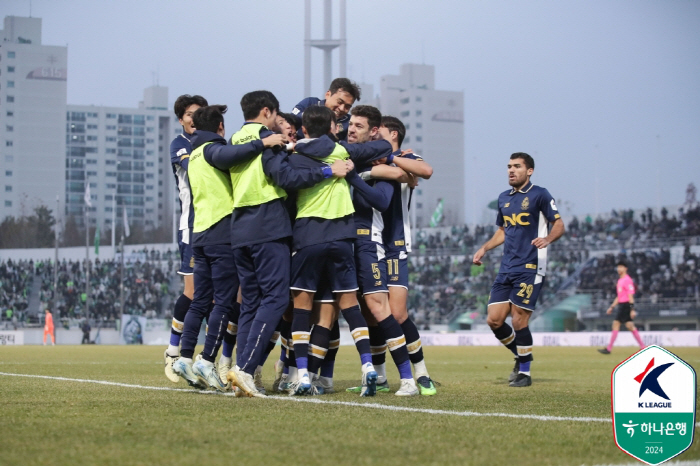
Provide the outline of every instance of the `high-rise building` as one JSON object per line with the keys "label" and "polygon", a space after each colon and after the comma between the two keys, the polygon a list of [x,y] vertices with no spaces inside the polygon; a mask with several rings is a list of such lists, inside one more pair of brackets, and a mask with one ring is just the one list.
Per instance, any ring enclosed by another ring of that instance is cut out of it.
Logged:
{"label": "high-rise building", "polygon": [[168,88],[161,86],[151,86],[144,91],[144,99],[137,108],[68,105],[66,115],[67,120],[65,137],[66,145],[65,169],[66,215],[73,217],[77,224],[83,225],[84,196],[86,189],[85,183],[89,183],[92,203],[90,225],[110,229],[113,215],[119,225],[122,220],[121,208],[126,208],[130,224],[138,224],[149,230],[172,224],[175,191],[169,159],[169,147],[174,127],[179,134],[181,128],[173,114],[168,109]]}
{"label": "high-rise building", "polygon": [[67,75],[67,47],[42,45],[41,28],[41,19],[9,16],[4,18],[4,28],[0,34],[0,221],[9,215],[17,217],[32,214],[35,207],[45,205],[55,212],[57,196],[63,207],[66,189],[64,176]]}
{"label": "high-rise building", "polygon": [[[411,205],[412,214],[418,227],[426,227],[441,198],[444,202],[442,225],[464,224],[465,218],[464,142],[463,92],[435,90],[435,66],[411,64],[405,64],[400,67],[400,74],[382,76],[380,86],[379,107],[383,115],[397,116],[406,125],[407,133],[402,149],[412,148],[414,152],[424,156],[426,161],[434,168],[434,173],[430,180],[420,182],[419,186],[415,189]],[[371,96],[367,95],[367,101],[371,101]]]}

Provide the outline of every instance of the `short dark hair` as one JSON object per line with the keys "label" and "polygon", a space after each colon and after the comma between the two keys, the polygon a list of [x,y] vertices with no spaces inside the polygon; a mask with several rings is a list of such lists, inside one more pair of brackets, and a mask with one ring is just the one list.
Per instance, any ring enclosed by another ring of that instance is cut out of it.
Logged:
{"label": "short dark hair", "polygon": [[190,95],[186,94],[178,97],[174,104],[174,112],[178,119],[182,119],[184,115],[187,108],[195,103],[201,107],[209,106],[207,100],[203,97],[199,95]]}
{"label": "short dark hair", "polygon": [[292,126],[296,129],[298,124],[296,118],[291,114],[290,113],[278,112],[278,116],[279,116],[286,120],[286,122]]}
{"label": "short dark hair", "polygon": [[625,266],[623,267],[628,268],[628,266],[626,262],[622,260],[619,260],[616,265],[617,266]]}
{"label": "short dark hair", "polygon": [[368,122],[369,128],[377,127],[381,126],[382,122],[382,116],[380,111],[376,107],[368,105],[360,105],[353,108],[350,115],[356,116],[363,117],[367,118]]}
{"label": "short dark hair", "polygon": [[279,103],[276,97],[270,91],[262,90],[250,92],[243,96],[240,103],[245,121],[257,118],[263,108],[267,108],[271,111],[279,111]]}
{"label": "short dark hair", "polygon": [[337,91],[342,90],[346,92],[352,96],[355,101],[359,101],[361,96],[361,90],[358,84],[346,78],[336,78],[330,83],[329,90],[331,95],[336,93]]}
{"label": "short dark hair", "polygon": [[396,131],[398,134],[398,143],[399,147],[401,146],[406,134],[406,129],[403,123],[397,118],[393,116],[383,116],[381,119],[381,125],[385,127],[390,131]]}
{"label": "short dark hair", "polygon": [[514,153],[510,156],[510,160],[520,159],[524,160],[526,168],[529,169],[533,169],[535,168],[535,164],[534,160],[529,154],[522,152],[517,152],[515,153]]}
{"label": "short dark hair", "polygon": [[331,129],[331,125],[333,121],[333,112],[325,106],[311,106],[305,110],[302,116],[302,124],[310,138],[317,138],[329,133]]}
{"label": "short dark hair", "polygon": [[215,133],[218,131],[220,123],[224,123],[224,119],[223,115],[227,112],[227,105],[212,105],[210,106],[201,107],[194,113],[193,118],[194,127],[198,130],[207,131]]}

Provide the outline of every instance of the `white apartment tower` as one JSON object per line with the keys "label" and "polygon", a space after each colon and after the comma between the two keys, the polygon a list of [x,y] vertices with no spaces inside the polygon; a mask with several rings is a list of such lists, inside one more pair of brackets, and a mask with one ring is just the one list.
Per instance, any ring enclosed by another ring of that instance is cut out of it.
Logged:
{"label": "white apartment tower", "polygon": [[4,18],[4,28],[0,33],[0,153],[0,221],[8,216],[32,215],[34,207],[44,204],[55,213],[57,196],[63,207],[66,189],[64,176],[67,75],[67,47],[42,45],[41,28],[41,19],[9,16]]}
{"label": "white apartment tower", "polygon": [[[391,115],[399,118],[406,125],[407,133],[402,149],[413,149],[415,153],[422,155],[434,169],[434,173],[430,180],[420,182],[414,193],[411,203],[412,214],[418,227],[427,227],[440,198],[444,200],[443,225],[456,225],[465,223],[464,134],[463,104],[464,100],[463,92],[435,90],[435,67],[428,65],[405,64],[400,67],[400,74],[382,76],[380,86],[379,107],[383,115]],[[369,101],[371,96],[367,95]]]}

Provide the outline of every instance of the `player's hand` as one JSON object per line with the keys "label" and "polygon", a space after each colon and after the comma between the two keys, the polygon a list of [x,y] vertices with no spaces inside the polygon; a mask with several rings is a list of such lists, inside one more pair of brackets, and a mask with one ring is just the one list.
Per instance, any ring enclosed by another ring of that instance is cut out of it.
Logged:
{"label": "player's hand", "polygon": [[265,148],[269,148],[282,145],[288,143],[287,137],[281,134],[273,134],[261,140]]}
{"label": "player's hand", "polygon": [[631,309],[630,314],[631,319],[635,319],[637,315],[637,312],[634,310],[632,310]]}
{"label": "player's hand", "polygon": [[476,251],[476,252],[473,257],[473,263],[477,265],[482,265],[482,261],[481,260],[484,256],[486,252],[484,248],[483,247]]}
{"label": "player's hand", "polygon": [[348,159],[345,161],[348,172],[352,171],[355,167],[354,163],[352,160]]}
{"label": "player's hand", "polygon": [[413,150],[411,149],[405,149],[407,150],[402,150],[399,156],[402,157],[408,154],[413,154]]}
{"label": "player's hand", "polygon": [[332,170],[333,176],[340,178],[344,178],[350,170],[349,171],[345,160],[337,160],[332,164],[330,165]]}
{"label": "player's hand", "polygon": [[536,238],[530,243],[540,249],[547,247],[550,243],[546,238]]}
{"label": "player's hand", "polygon": [[610,315],[612,313],[613,309],[613,307],[612,306],[608,308],[606,312],[606,314]]}
{"label": "player's hand", "polygon": [[409,179],[408,183],[407,183],[410,188],[414,188],[418,186],[419,180],[419,178],[411,173],[407,173]]}

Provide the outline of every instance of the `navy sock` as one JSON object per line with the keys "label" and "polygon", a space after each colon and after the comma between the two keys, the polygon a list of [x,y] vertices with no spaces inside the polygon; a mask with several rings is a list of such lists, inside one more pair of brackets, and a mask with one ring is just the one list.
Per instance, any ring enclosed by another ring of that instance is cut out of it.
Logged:
{"label": "navy sock", "polygon": [[321,370],[321,375],[329,378],[333,378],[334,370],[334,364],[339,348],[340,332],[338,322],[335,322],[330,332],[330,336],[329,349],[323,362]]}
{"label": "navy sock", "polygon": [[307,369],[308,361],[308,348],[310,337],[310,321],[311,311],[296,308],[293,310],[292,333],[292,337],[294,350],[296,357],[296,367],[299,369]]}
{"label": "navy sock", "polygon": [[361,359],[362,365],[372,362],[368,328],[365,320],[361,313],[359,304],[349,308],[340,310],[342,313],[349,326],[350,331]]}
{"label": "navy sock", "polygon": [[414,364],[420,363],[424,358],[419,332],[414,322],[408,317],[400,326],[405,336],[410,360]]}
{"label": "navy sock", "polygon": [[515,331],[515,340],[517,347],[518,359],[520,366],[520,372],[530,372],[530,363],[533,359],[532,354],[533,338],[528,326],[523,328],[523,329]]}
{"label": "navy sock", "polygon": [[182,333],[183,333],[185,316],[192,301],[182,293],[175,303],[174,308],[172,322],[170,341],[170,345],[175,346],[179,346]]}
{"label": "navy sock", "polygon": [[309,348],[309,354],[308,371],[311,373],[318,374],[319,369],[328,351],[331,331],[328,329],[315,324],[311,332]]}
{"label": "navy sock", "polygon": [[511,327],[507,323],[503,323],[501,327],[492,330],[497,339],[516,356],[518,356],[516,346],[516,337],[515,333]]}
{"label": "navy sock", "polygon": [[372,357],[372,362],[374,366],[385,364],[386,358],[387,340],[379,326],[371,326],[368,328],[369,332],[370,346]]}
{"label": "navy sock", "polygon": [[280,330],[281,346],[280,360],[285,364],[285,368],[288,365],[287,356],[291,342],[291,322],[286,321],[281,318],[279,326]]}
{"label": "navy sock", "polygon": [[401,379],[413,379],[412,375],[408,350],[406,344],[406,339],[400,326],[392,314],[379,323],[379,327],[384,337],[392,358],[398,369]]}
{"label": "navy sock", "polygon": [[236,343],[238,326],[238,319],[240,315],[240,303],[234,301],[232,310],[229,316],[227,330],[224,336],[222,351],[222,357],[232,358],[232,353]]}
{"label": "navy sock", "polygon": [[273,334],[271,339],[269,341],[267,346],[265,350],[264,357],[261,365],[265,364],[264,363],[267,359],[269,355],[274,349],[280,336],[280,334],[279,330],[276,330]]}

